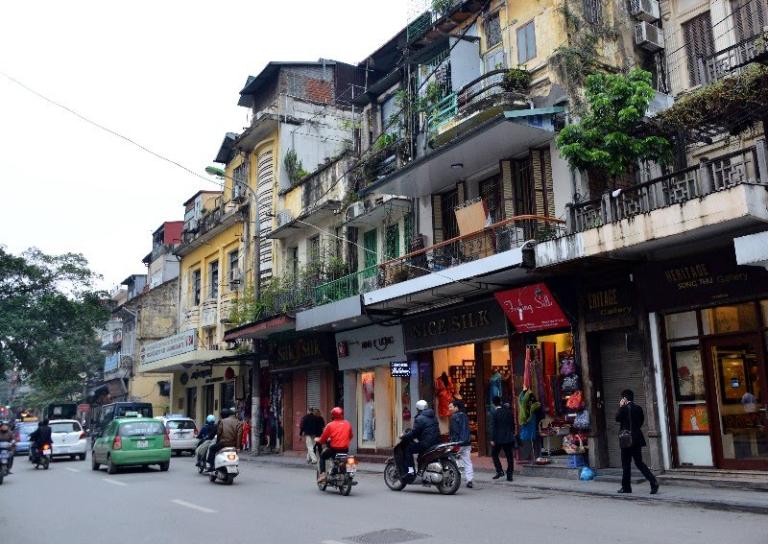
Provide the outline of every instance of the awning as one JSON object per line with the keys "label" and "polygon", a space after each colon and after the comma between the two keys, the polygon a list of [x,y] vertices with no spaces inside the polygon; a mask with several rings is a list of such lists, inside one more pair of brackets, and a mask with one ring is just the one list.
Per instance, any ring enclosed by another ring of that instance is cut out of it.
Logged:
{"label": "awning", "polygon": [[495,293],[495,297],[514,326],[516,332],[525,333],[569,327],[570,323],[547,287],[543,282],[522,287]]}
{"label": "awning", "polygon": [[234,355],[234,352],[223,350],[211,350],[199,349],[163,359],[151,363],[139,365],[139,372],[163,373],[181,371],[197,364],[210,362],[227,356]]}
{"label": "awning", "polygon": [[240,339],[265,339],[272,334],[294,330],[295,326],[295,319],[285,314],[255,322],[249,323],[228,331],[224,337],[224,341],[231,342]]}

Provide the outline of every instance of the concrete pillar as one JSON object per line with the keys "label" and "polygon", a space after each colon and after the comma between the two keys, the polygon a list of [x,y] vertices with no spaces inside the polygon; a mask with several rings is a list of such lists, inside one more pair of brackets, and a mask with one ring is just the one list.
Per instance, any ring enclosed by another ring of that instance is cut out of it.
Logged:
{"label": "concrete pillar", "polygon": [[351,424],[355,438],[350,442],[350,453],[357,453],[358,438],[357,407],[357,373],[353,370],[343,372],[344,404],[344,409],[345,417]]}
{"label": "concrete pillar", "polygon": [[699,165],[699,190],[700,192],[698,196],[703,196],[712,193],[715,188],[711,170],[708,164],[708,160],[705,158],[701,158]]}
{"label": "concrete pillar", "polygon": [[[760,184],[768,185],[768,149],[765,135],[762,137],[757,139],[755,144],[756,148],[757,174],[758,180]],[[768,121],[764,120],[763,122],[764,128],[768,122]]]}

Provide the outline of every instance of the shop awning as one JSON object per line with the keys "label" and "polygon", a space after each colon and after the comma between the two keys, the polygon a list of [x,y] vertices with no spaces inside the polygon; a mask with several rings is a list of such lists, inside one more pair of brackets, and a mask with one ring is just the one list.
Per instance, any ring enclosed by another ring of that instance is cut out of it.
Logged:
{"label": "shop awning", "polygon": [[231,342],[240,339],[266,339],[269,335],[282,332],[290,331],[295,329],[295,318],[285,315],[281,315],[273,317],[255,322],[249,323],[228,331],[224,336],[224,341]]}
{"label": "shop awning", "polygon": [[495,297],[517,332],[525,333],[569,327],[570,323],[547,287],[543,282],[522,287],[495,293]]}
{"label": "shop awning", "polygon": [[141,372],[158,373],[164,373],[181,371],[201,363],[208,363],[221,358],[234,354],[234,352],[223,350],[211,350],[199,349],[170,357],[146,364],[142,364],[138,367]]}

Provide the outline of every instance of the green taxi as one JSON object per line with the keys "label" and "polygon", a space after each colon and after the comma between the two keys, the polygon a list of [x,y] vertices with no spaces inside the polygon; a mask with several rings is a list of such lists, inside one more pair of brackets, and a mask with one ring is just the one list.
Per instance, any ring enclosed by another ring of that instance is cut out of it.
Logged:
{"label": "green taxi", "polygon": [[109,474],[115,474],[120,466],[138,466],[159,465],[161,471],[168,471],[171,455],[171,446],[169,437],[163,423],[155,419],[139,417],[126,417],[113,420],[106,428],[101,436],[95,442],[92,452],[92,470],[100,470],[101,465],[106,465]]}

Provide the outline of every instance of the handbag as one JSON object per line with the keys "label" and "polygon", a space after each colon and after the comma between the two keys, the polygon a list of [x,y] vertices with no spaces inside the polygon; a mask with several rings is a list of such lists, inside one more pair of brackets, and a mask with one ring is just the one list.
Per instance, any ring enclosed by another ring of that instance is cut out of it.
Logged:
{"label": "handbag", "polygon": [[566,405],[569,409],[574,410],[580,410],[583,406],[583,397],[581,391],[574,391],[568,398]]}
{"label": "handbag", "polygon": [[623,449],[631,448],[633,446],[632,429],[632,421],[631,404],[628,404],[629,429],[623,429],[619,431],[618,435],[620,448]]}
{"label": "handbag", "polygon": [[567,454],[582,454],[586,452],[586,447],[583,439],[580,434],[570,434],[563,439],[562,447]]}
{"label": "handbag", "polygon": [[561,390],[566,393],[571,393],[575,391],[580,389],[580,380],[578,375],[573,374],[563,378],[561,385]]}
{"label": "handbag", "polygon": [[589,430],[591,426],[590,419],[589,410],[583,410],[578,413],[574,421],[573,425],[576,429],[583,430]]}
{"label": "handbag", "polygon": [[562,360],[560,367],[560,372],[561,376],[568,376],[572,375],[576,373],[576,367],[575,362],[573,358],[566,358]]}

